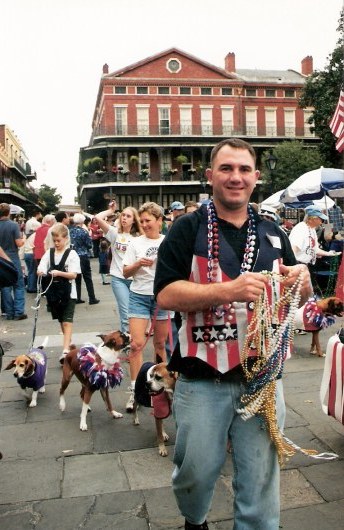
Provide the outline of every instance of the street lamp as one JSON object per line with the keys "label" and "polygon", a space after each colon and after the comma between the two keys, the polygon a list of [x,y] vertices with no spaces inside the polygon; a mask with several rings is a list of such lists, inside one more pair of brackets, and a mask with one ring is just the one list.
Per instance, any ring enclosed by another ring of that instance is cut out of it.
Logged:
{"label": "street lamp", "polygon": [[270,153],[268,157],[266,158],[265,162],[267,167],[269,171],[271,183],[271,187],[274,192],[273,180],[272,176],[273,172],[276,168],[278,160],[278,158],[272,154],[272,151],[270,151]]}

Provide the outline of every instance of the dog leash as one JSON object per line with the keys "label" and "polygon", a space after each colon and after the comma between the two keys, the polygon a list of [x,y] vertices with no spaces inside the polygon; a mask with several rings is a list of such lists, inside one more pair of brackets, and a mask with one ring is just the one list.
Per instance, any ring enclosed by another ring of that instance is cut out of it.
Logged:
{"label": "dog leash", "polygon": [[40,307],[40,301],[42,297],[47,291],[52,283],[53,279],[53,277],[51,277],[51,279],[47,287],[43,292],[42,289],[42,278],[40,275],[37,280],[37,295],[35,299],[35,305],[30,308],[34,310],[34,323],[33,328],[32,339],[28,349],[28,353],[29,352],[31,351],[33,347],[36,334],[37,327],[38,315]]}

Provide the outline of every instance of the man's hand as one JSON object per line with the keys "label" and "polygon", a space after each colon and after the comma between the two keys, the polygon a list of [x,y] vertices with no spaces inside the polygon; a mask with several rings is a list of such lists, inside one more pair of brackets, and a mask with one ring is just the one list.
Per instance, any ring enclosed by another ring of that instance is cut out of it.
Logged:
{"label": "man's hand", "polygon": [[234,280],[230,282],[225,282],[221,284],[224,290],[230,289],[230,301],[247,302],[257,300],[264,290],[265,285],[268,283],[268,279],[265,275],[258,273],[247,272],[242,274]]}
{"label": "man's hand", "polygon": [[295,282],[299,276],[301,271],[303,276],[302,280],[301,291],[301,301],[305,302],[313,293],[310,275],[307,265],[300,264],[293,266],[286,266],[282,264],[280,268],[280,272],[286,279],[282,282],[285,287],[291,287]]}

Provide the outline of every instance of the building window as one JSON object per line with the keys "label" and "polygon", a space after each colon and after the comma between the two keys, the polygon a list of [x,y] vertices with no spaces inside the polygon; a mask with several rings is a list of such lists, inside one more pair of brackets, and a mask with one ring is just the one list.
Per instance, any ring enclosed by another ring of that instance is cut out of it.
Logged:
{"label": "building window", "polygon": [[257,109],[255,108],[247,108],[245,109],[246,119],[246,135],[249,136],[256,136],[257,134]]}
{"label": "building window", "polygon": [[201,87],[201,95],[211,95],[212,93],[212,88],[210,87]]}
{"label": "building window", "polygon": [[179,93],[182,95],[190,95],[191,93],[191,87],[180,87],[179,89]]}
{"label": "building window", "polygon": [[232,95],[233,91],[232,88],[229,88],[225,87],[227,88],[223,88],[222,87],[221,92],[223,96],[228,96]]}
{"label": "building window", "polygon": [[126,135],[127,133],[127,108],[125,107],[115,107],[115,134],[118,135]]}
{"label": "building window", "polygon": [[179,59],[174,58],[170,58],[167,63],[166,66],[168,71],[172,73],[178,73],[181,69],[181,63],[179,60]]}
{"label": "building window", "polygon": [[226,136],[229,136],[233,134],[233,107],[223,107],[221,108],[222,116],[222,134]]}
{"label": "building window", "polygon": [[285,131],[285,136],[290,137],[294,137],[295,135],[295,110],[293,109],[284,109],[284,113]]}
{"label": "building window", "polygon": [[159,134],[164,135],[169,135],[170,133],[170,109],[165,107],[161,107],[163,108],[159,108]]}
{"label": "building window", "polygon": [[149,107],[141,107],[137,106],[137,134],[140,135],[144,136],[149,135]]}
{"label": "building window", "polygon": [[295,89],[285,89],[285,97],[292,98],[296,97],[295,96]]}
{"label": "building window", "polygon": [[315,135],[314,130],[312,133],[311,128],[312,127],[314,127],[314,123],[310,124],[309,121],[313,113],[313,111],[311,110],[304,110],[304,136],[309,137],[314,137]]}
{"label": "building window", "polygon": [[140,171],[143,169],[149,169],[149,153],[147,152],[139,152],[139,169]]}
{"label": "building window", "polygon": [[276,109],[265,109],[265,117],[266,135],[269,136],[276,136],[277,134],[277,128],[276,113]]}
{"label": "building window", "polygon": [[183,135],[188,135],[192,134],[192,108],[190,107],[181,107],[180,110],[180,134]]}
{"label": "building window", "polygon": [[143,86],[139,86],[137,87],[136,88],[137,94],[139,95],[148,94],[148,87]]}
{"label": "building window", "polygon": [[158,86],[158,94],[161,95],[168,95],[170,92],[170,87],[165,87],[160,86],[159,88]]}
{"label": "building window", "polygon": [[274,97],[272,98],[276,97],[276,90],[274,89],[266,89],[265,92],[266,97]]}
{"label": "building window", "polygon": [[115,94],[126,94],[127,91],[127,87],[123,86],[116,86],[115,89]]}
{"label": "building window", "polygon": [[212,108],[201,108],[201,134],[205,136],[209,136],[213,134],[212,111]]}
{"label": "building window", "polygon": [[250,97],[254,97],[258,94],[257,93],[256,89],[252,88],[246,88],[246,96]]}

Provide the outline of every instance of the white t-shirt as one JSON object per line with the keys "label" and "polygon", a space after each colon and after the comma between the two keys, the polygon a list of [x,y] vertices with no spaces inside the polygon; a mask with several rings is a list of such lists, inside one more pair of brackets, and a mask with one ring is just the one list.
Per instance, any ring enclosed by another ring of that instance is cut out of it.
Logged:
{"label": "white t-shirt", "polygon": [[[65,266],[67,272],[71,272],[79,274],[81,273],[80,263],[80,259],[78,255],[75,250],[71,250],[67,258]],[[40,262],[37,271],[46,274],[50,266],[50,249],[45,252]],[[77,294],[76,289],[75,280],[70,280],[72,285],[71,290],[71,299],[77,299]],[[55,265],[59,264],[65,251],[57,254],[55,250],[54,259]]]}
{"label": "white t-shirt", "polygon": [[152,266],[146,267],[142,267],[134,274],[132,283],[130,287],[130,290],[138,294],[153,295],[153,287],[156,268],[157,256],[159,247],[165,236],[161,234],[158,239],[152,239],[148,238],[144,235],[134,238],[130,243],[123,259],[123,265],[132,265],[140,259],[145,257],[146,258],[154,259]]}
{"label": "white t-shirt", "polygon": [[[293,227],[290,233],[289,238],[292,247],[295,255],[296,260],[302,263],[307,264],[314,264],[316,260],[316,255],[319,249],[317,236],[316,232],[314,228],[311,228],[303,221]],[[299,250],[295,249],[296,246]]]}
{"label": "white t-shirt", "polygon": [[124,279],[123,272],[123,259],[130,242],[136,237],[129,233],[119,233],[118,228],[114,226],[110,226],[108,231],[105,236],[111,245],[112,257],[110,268],[110,275],[123,279]]}

